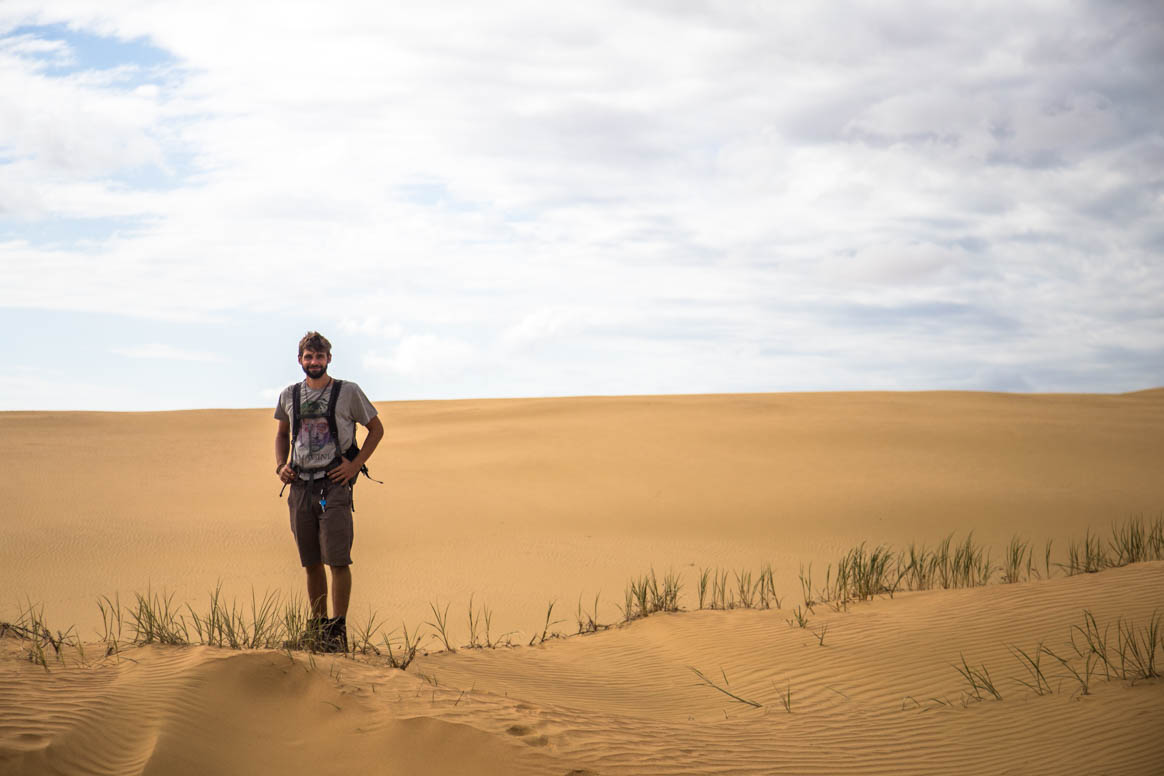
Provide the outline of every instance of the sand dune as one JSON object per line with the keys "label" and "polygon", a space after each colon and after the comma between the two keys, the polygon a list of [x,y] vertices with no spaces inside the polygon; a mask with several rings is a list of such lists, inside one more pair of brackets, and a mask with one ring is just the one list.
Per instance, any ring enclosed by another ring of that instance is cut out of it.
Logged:
{"label": "sand dune", "polygon": [[[1066,672],[1046,669],[1055,690],[1040,697],[1017,682],[1028,677],[1008,646],[1033,650],[1040,641],[1063,655],[1085,608],[1104,626],[1118,619],[1146,624],[1164,605],[1164,561],[1067,578],[966,590],[899,594],[836,612],[819,606],[808,630],[789,624],[787,611],[705,611],[654,616],[613,630],[523,648],[461,651],[424,657],[407,673],[387,668],[375,658],[293,657],[275,651],[233,652],[203,647],[138,648],[86,668],[44,670],[20,659],[14,639],[4,644],[4,721],[0,725],[0,771],[13,774],[146,773],[486,773],[712,774],[717,773],[1157,773],[1164,754],[1164,685],[1159,681],[1106,681],[1098,669],[1085,696]],[[963,704],[967,684],[953,667],[963,658],[989,670],[1003,698]],[[744,704],[696,680],[694,666],[758,707]]]}
{"label": "sand dune", "polygon": [[[521,644],[541,630],[548,600],[565,619],[599,595],[599,621],[616,622],[626,580],[651,568],[676,571],[685,582],[680,604],[695,610],[698,569],[773,567],[782,610],[688,611],[537,646],[429,654],[401,673],[373,657],[357,660],[191,647],[143,647],[104,659],[94,644],[82,667],[34,666],[11,633],[0,641],[0,773],[549,773],[1155,773],[1164,757],[1164,689],[1159,681],[1096,681],[1084,697],[1058,669],[1056,691],[1039,697],[1018,683],[1024,669],[1008,647],[1065,649],[1086,608],[1103,624],[1147,621],[1164,606],[1164,563],[1144,563],[1087,575],[980,588],[898,594],[836,612],[818,604],[806,629],[790,624],[802,564],[820,571],[859,541],[930,544],[954,531],[1000,550],[1017,533],[1063,557],[1066,540],[1140,513],[1154,519],[1164,508],[1164,389],[1119,396],[946,393],[861,393],[380,403],[388,435],[370,467],[387,484],[357,487],[354,617],[370,609],[392,625],[433,619],[430,603],[451,604],[453,643],[465,643],[468,597],[493,608],[495,629]],[[301,580],[272,468],[274,423],[268,410],[158,413],[1,413],[0,436],[24,454],[9,472],[13,487],[0,516],[0,619],[12,620],[25,601],[42,604],[51,627],[75,626],[90,641],[101,624],[95,599],[162,589],[197,606],[219,581],[228,596],[299,589]],[[1004,699],[963,704],[965,683],[953,666],[961,657],[989,669]],[[746,705],[699,681],[692,667],[756,705]]]}

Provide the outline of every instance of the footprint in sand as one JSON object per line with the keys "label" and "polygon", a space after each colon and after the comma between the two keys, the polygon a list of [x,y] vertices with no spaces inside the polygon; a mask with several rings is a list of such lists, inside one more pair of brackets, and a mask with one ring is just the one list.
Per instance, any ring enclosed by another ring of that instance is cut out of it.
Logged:
{"label": "footprint in sand", "polygon": [[[530,735],[533,731],[531,727],[520,725],[512,725],[505,731],[511,735],[521,737]],[[546,746],[548,743],[548,737],[544,735],[540,735],[532,738],[525,739],[524,742],[528,745],[538,747]]]}

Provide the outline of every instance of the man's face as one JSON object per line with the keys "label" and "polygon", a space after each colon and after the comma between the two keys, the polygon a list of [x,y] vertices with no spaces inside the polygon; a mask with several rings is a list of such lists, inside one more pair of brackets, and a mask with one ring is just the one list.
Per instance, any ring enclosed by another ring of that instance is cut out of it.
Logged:
{"label": "man's face", "polygon": [[305,374],[314,379],[318,379],[327,373],[327,367],[331,360],[331,355],[319,352],[309,350],[305,350],[298,360]]}

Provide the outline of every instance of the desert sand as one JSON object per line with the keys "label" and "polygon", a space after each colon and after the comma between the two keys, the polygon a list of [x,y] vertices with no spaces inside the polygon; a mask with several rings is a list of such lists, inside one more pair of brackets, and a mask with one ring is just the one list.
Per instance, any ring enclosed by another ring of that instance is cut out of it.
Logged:
{"label": "desert sand", "polygon": [[[1164,613],[1164,561],[1071,576],[1057,569],[1069,543],[1138,515],[1155,521],[1164,507],[1164,389],[1121,395],[1021,395],[947,392],[727,395],[377,403],[388,433],[369,466],[382,484],[357,485],[352,618],[423,631],[426,651],[402,672],[375,655],[339,656],[195,646],[130,646],[105,657],[98,597],[128,600],[149,589],[198,608],[218,584],[227,598],[300,591],[302,580],[274,467],[272,410],[147,413],[0,413],[0,438],[15,452],[0,520],[0,620],[12,621],[34,604],[52,629],[74,628],[90,646],[85,655],[37,665],[12,630],[0,642],[0,774],[326,773],[453,774],[971,773],[1155,774],[1164,760],[1164,683],[1092,676],[1087,689],[1044,657],[1051,690],[1036,694],[1014,649],[1070,654],[1086,610],[1108,631]],[[898,593],[840,607],[816,604],[805,628],[795,624],[802,570],[819,580],[843,552],[862,542],[902,547],[970,534],[1000,563],[1008,540],[1017,535],[1032,542],[1041,572],[1018,584]],[[771,609],[698,610],[697,582],[704,568],[757,571],[769,563],[782,604]],[[621,624],[626,583],[651,570],[680,576],[682,610]],[[445,650],[427,623],[448,605],[450,643],[467,643],[469,600],[492,609],[492,629],[517,647]],[[574,634],[578,606],[595,609],[601,631],[526,645],[545,628],[547,605],[554,601],[552,633]],[[963,661],[987,669],[1003,699],[968,699]],[[1042,562],[1047,540],[1053,540],[1050,575]]]}

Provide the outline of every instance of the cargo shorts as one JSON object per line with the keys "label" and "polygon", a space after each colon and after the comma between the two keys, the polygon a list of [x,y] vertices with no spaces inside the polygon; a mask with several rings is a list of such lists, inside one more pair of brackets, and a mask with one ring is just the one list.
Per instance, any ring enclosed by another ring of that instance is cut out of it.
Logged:
{"label": "cargo shorts", "polygon": [[352,511],[352,488],[348,485],[337,484],[324,477],[310,481],[297,479],[291,485],[288,499],[291,529],[297,545],[301,563],[305,567],[323,564],[331,566],[351,566],[351,551],[354,535]]}

